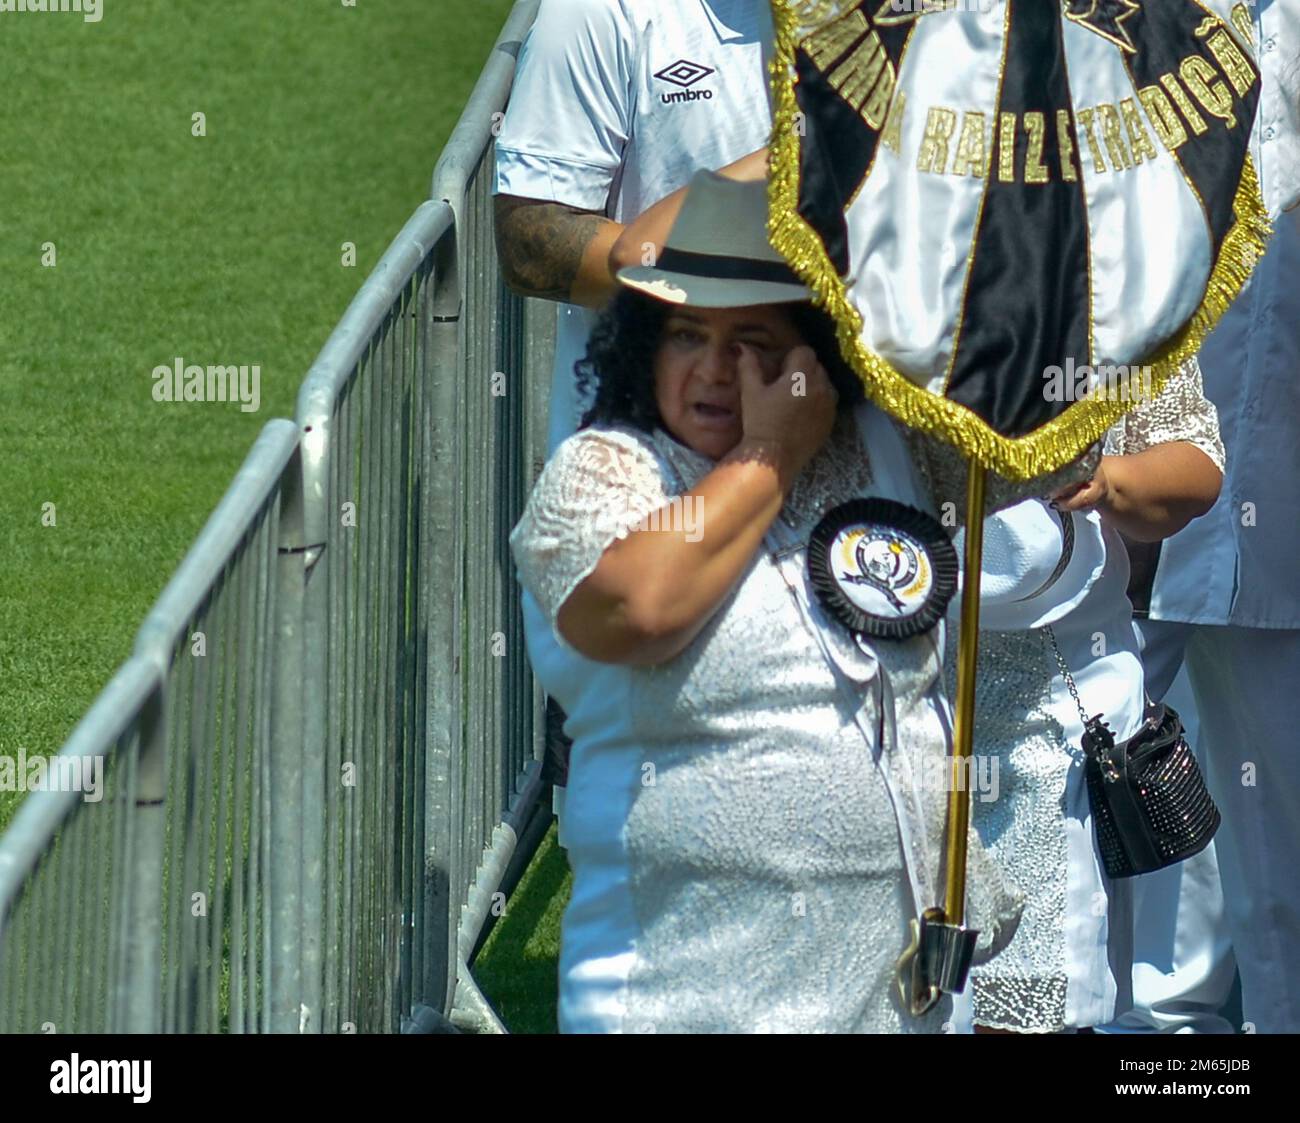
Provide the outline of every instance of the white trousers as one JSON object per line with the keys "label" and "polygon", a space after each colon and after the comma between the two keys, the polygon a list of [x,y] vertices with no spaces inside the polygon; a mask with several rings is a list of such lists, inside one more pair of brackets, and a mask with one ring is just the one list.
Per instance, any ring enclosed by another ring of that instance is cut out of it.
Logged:
{"label": "white trousers", "polygon": [[[1300,902],[1295,867],[1300,858],[1300,631],[1188,625],[1145,621],[1140,623],[1149,691],[1156,699],[1175,685],[1167,700],[1182,713],[1194,696],[1198,730],[1198,754],[1224,820],[1213,846],[1186,863],[1135,880],[1135,933],[1134,1006],[1112,1029],[1231,1033],[1235,1029],[1218,1014],[1231,989],[1234,951],[1241,975],[1244,1028],[1261,1032],[1300,1032]],[[1189,693],[1174,683],[1180,666],[1185,667]]]}

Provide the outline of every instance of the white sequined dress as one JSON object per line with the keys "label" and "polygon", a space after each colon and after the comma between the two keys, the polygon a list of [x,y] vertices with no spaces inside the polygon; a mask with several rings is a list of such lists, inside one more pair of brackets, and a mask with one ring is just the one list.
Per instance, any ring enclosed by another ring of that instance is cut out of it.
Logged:
{"label": "white sequined dress", "polygon": [[[1014,939],[1000,956],[973,971],[974,1020],[980,1025],[1023,1032],[1052,1032],[1103,1024],[1128,1007],[1131,963],[1131,921],[1128,885],[1106,878],[1096,850],[1083,770],[1081,717],[1056,663],[1046,629],[1012,632],[980,632],[974,752],[998,760],[999,798],[972,803],[972,817],[980,836],[1007,873],[1027,893],[1026,908]],[[1103,522],[1107,564],[1087,596],[1052,629],[1088,714],[1103,712],[1117,738],[1129,737],[1140,725],[1145,707],[1140,656],[1126,592],[1130,567],[1121,537]],[[1221,470],[1225,460],[1214,406],[1203,396],[1199,366],[1194,359],[1183,365],[1156,400],[1138,407],[1108,433],[1105,452],[1112,455],[1135,453],[1165,442],[1186,441],[1203,450]],[[946,669],[950,687],[956,678],[950,651]]]}
{"label": "white sequined dress", "polygon": [[[562,926],[559,1018],[564,1032],[937,1032],[949,1014],[948,1000],[919,1020],[902,1011],[893,983],[893,963],[905,945],[914,902],[878,738],[865,735],[881,725],[871,685],[885,666],[894,692],[898,741],[943,745],[946,727],[936,633],[866,653],[838,635],[832,645],[858,690],[846,693],[812,634],[771,549],[763,548],[698,637],[678,657],[657,666],[604,665],[585,659],[559,637],[565,658],[535,669],[565,710],[573,742],[564,830],[575,886]],[[617,536],[695,485],[715,464],[662,432],[593,426],[566,440],[549,462],[510,541],[522,582],[553,626],[559,609]],[[778,520],[801,540],[828,507],[869,490],[874,478],[851,420],[842,416],[830,440],[801,476]],[[926,880],[932,888],[937,868],[930,852]],[[938,849],[933,830],[917,846]]]}

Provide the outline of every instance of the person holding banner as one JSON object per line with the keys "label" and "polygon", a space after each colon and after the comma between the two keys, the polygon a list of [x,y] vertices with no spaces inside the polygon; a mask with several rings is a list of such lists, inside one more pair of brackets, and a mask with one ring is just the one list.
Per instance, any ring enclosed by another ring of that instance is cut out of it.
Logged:
{"label": "person holding banner", "polygon": [[[966,462],[965,493],[946,497],[967,516],[964,575],[969,589],[981,580],[986,500],[1006,480],[1053,494],[1033,481],[1074,462],[1134,408],[1134,397],[1045,392],[1043,377],[1066,366],[1150,371],[1155,393],[1175,384],[1266,253],[1269,212],[1250,150],[1250,122],[1268,110],[1267,132],[1282,136],[1297,107],[1281,112],[1276,88],[1261,87],[1259,57],[1294,74],[1297,54],[1277,28],[1287,4],[1257,6],[1271,32],[1260,37],[1252,6],[1232,0],[1090,0],[1068,4],[889,5],[838,0],[773,0],[775,33],[772,241],[838,322],[842,347],[874,401]],[[1092,785],[1110,832],[1101,854],[1123,876],[1195,853],[1216,829],[1219,814],[1168,711],[1156,708],[1142,727],[1163,756],[1138,755],[1121,729],[1090,729],[1084,748],[1090,779],[1106,764],[1111,788]],[[1062,618],[1055,651],[1019,652],[1015,667],[1065,665],[1042,710],[1062,728],[1086,725],[1064,702],[1072,679],[1090,710],[1137,705],[1136,646],[1126,625],[1118,550],[1106,550],[1108,581],[1097,652],[1070,649],[1067,621],[1085,638],[1084,617]],[[955,693],[954,756],[976,750],[981,597],[966,597],[962,611]],[[1057,956],[1055,1012],[1027,1029],[1094,1022],[1111,1004],[1103,993],[1094,1013],[1069,1013],[1069,972]],[[1117,640],[1130,666],[1095,703],[1076,673],[1080,666],[1104,673]],[[1281,754],[1271,764],[1269,822],[1286,823],[1293,794]],[[961,918],[960,832],[944,913]],[[1285,947],[1257,908],[1252,937],[1276,957]],[[1294,916],[1280,884],[1261,898],[1274,915]],[[1273,472],[1260,490],[1293,489],[1293,473]],[[950,822],[965,822],[969,804],[960,793],[950,801]],[[1043,793],[1059,791],[1063,778],[1028,773]],[[1106,498],[1108,473],[1074,499]],[[1061,910],[1063,938],[1075,934],[1078,910]],[[1178,768],[1156,777],[1154,762],[1173,758]],[[1156,509],[1163,535],[1181,524]],[[1263,701],[1253,708],[1257,730],[1269,716]],[[1111,504],[1110,521],[1123,528],[1122,504]],[[1275,377],[1295,387],[1295,365]],[[1110,966],[1114,990],[1127,985]],[[1261,818],[1243,816],[1243,831]]]}
{"label": "person holding banner", "polygon": [[[936,899],[948,739],[942,691],[939,628],[956,580],[939,540],[928,536],[923,494],[903,434],[864,401],[834,342],[833,327],[765,239],[765,186],[703,172],[691,181],[655,266],[620,268],[621,291],[595,330],[580,374],[596,391],[582,429],[562,444],[542,474],[510,542],[522,584],[535,598],[569,660],[537,669],[544,686],[567,709],[574,742],[565,820],[574,887],[562,928],[559,1017],[565,1032],[725,1031],[940,1032],[949,1016],[948,998],[916,1014],[896,984],[896,963],[917,916]],[[881,640],[846,629],[824,605],[808,560],[818,528],[853,503],[896,516],[898,526],[862,525],[851,536],[864,560],[862,604],[880,608],[871,625],[896,637]],[[972,912],[991,951],[1014,927],[1016,905],[973,838]],[[905,559],[912,576],[892,579]]]}
{"label": "person holding banner", "polygon": [[[1100,1026],[1128,1008],[1132,957],[1130,883],[1107,878],[1100,858],[1082,763],[1086,718],[1101,711],[1117,740],[1132,736],[1142,724],[1146,707],[1140,656],[1127,597],[1128,562],[1121,533],[1148,541],[1166,537],[1209,509],[1218,495],[1224,461],[1214,407],[1203,396],[1199,366],[1189,360],[1157,399],[1143,404],[1114,428],[1093,478],[1064,490],[1054,504],[1032,499],[985,519],[975,757],[999,778],[997,798],[973,802],[973,822],[995,859],[1028,897],[1021,925],[1006,951],[973,973],[973,1017],[977,1027],[1014,1032],[1058,1032]],[[942,481],[935,489],[939,505],[961,494],[964,480]],[[955,679],[955,659],[947,667],[950,689]]]}

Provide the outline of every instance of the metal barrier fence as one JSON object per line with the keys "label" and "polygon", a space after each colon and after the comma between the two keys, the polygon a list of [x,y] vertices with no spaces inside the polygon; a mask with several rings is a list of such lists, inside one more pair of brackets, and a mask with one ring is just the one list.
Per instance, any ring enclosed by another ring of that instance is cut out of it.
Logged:
{"label": "metal barrier fence", "polygon": [[[267,424],[239,473],[139,631],[133,653],[51,762],[71,783],[29,794],[0,842],[0,1031],[269,1030],[276,997],[288,1003],[279,936],[292,923],[295,895],[284,882],[299,872],[272,861],[299,825],[283,814],[284,766],[297,762],[275,739],[295,678],[282,632],[293,622],[293,584],[278,553],[279,535],[297,516],[296,427],[286,420]],[[102,788],[87,783],[84,768],[103,767]]]}
{"label": "metal barrier fence", "polygon": [[153,996],[137,984],[156,984],[158,959],[145,954],[146,972],[141,972],[140,946],[131,941],[140,914],[157,915],[153,900],[140,901],[141,890],[152,897],[152,888],[133,875],[147,854],[136,822],[142,757],[152,757],[158,738],[161,684],[157,668],[144,659],[132,658],[118,672],[69,739],[63,753],[69,758],[103,762],[101,797],[94,814],[83,813],[82,793],[73,786],[27,798],[0,844],[0,901],[5,905],[0,938],[0,1032],[54,1032],[83,1027],[115,1032],[149,1028]]}
{"label": "metal barrier fence", "polygon": [[416,210],[366,282],[310,370],[300,392],[295,423],[272,420],[141,629],[133,653],[52,761],[102,760],[103,799],[87,803],[77,791],[33,791],[0,841],[0,1031],[418,1032],[446,1026],[500,1030],[467,967],[526,822],[541,803],[541,699],[527,667],[507,537],[542,461],[554,311],[510,296],[499,281],[491,229],[492,129],[508,95],[518,44],[536,12],[534,0],[515,5],[435,173],[435,197]]}
{"label": "metal barrier fence", "polygon": [[[507,537],[545,460],[546,408],[554,347],[555,305],[512,297],[501,282],[493,232],[492,188],[495,171],[493,137],[510,89],[519,46],[537,11],[537,0],[516,5],[435,170],[430,195],[447,203],[456,214],[456,275],[440,290],[435,319],[444,326],[456,322],[460,344],[454,385],[446,386],[434,409],[444,435],[461,441],[455,454],[445,439],[440,444],[444,462],[455,470],[437,479],[439,508],[453,510],[467,540],[456,553],[464,568],[453,585],[460,597],[452,614],[440,618],[441,669],[459,667],[460,683],[436,695],[443,718],[436,727],[452,731],[447,743],[452,789],[469,793],[435,825],[452,833],[440,840],[453,856],[453,889],[464,901],[455,935],[457,959],[456,1021],[479,1028],[496,1028],[495,1018],[475,987],[467,966],[526,822],[542,791],[541,764],[544,737],[543,696],[534,685],[525,655],[522,622]],[[451,698],[499,698],[501,705],[463,707],[464,724],[452,721]]]}
{"label": "metal barrier fence", "polygon": [[294,737],[303,689],[295,632],[301,611],[301,580],[282,544],[293,538],[302,514],[296,428],[284,420],[267,424],[232,485],[139,630],[134,653],[152,662],[162,677],[164,741],[152,766],[166,783],[137,799],[136,817],[141,823],[140,892],[155,895],[152,915],[139,917],[137,937],[161,966],[160,1005],[153,1008],[165,1032],[268,1031],[289,1028],[296,1011],[293,965],[287,961],[287,936],[296,927],[300,869],[278,858],[299,851],[304,830],[296,815],[303,749]]}

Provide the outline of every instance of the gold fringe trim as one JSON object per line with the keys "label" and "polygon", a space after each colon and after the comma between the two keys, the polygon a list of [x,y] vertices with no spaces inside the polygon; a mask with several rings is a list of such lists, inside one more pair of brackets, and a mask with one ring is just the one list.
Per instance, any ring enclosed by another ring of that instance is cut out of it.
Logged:
{"label": "gold fringe trim", "polygon": [[[903,423],[954,445],[963,455],[1011,480],[1022,481],[1053,472],[1074,460],[1138,403],[1087,398],[1020,439],[1003,436],[967,408],[917,385],[862,343],[862,322],[818,235],[798,212],[801,140],[795,124],[798,107],[794,89],[794,59],[799,22],[789,0],[772,0],[777,49],[771,65],[775,110],[771,143],[768,234],[771,242],[814,293],[814,302],[835,318],[842,352],[855,368],[869,397]],[[1186,325],[1140,365],[1151,367],[1153,390],[1157,395],[1180,365],[1198,351],[1204,339],[1242,289],[1265,249],[1271,231],[1253,163],[1247,154],[1234,200],[1234,224],[1227,234],[1211,274],[1204,299]]]}

